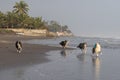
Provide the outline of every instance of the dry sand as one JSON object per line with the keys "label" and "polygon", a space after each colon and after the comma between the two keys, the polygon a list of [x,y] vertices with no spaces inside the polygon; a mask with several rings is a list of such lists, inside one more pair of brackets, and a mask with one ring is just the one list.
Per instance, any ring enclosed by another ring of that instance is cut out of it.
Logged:
{"label": "dry sand", "polygon": [[28,44],[23,44],[23,51],[21,53],[17,53],[15,46],[16,39],[17,40],[24,40],[39,39],[43,39],[40,37],[32,37],[28,36],[12,35],[4,35],[0,34],[0,70],[4,69],[17,67],[22,66],[27,66],[35,64],[46,63],[44,62],[48,62],[51,60],[49,60],[45,57],[49,55],[45,54],[47,52],[53,50],[60,50],[63,48],[57,47],[53,47],[44,45]]}

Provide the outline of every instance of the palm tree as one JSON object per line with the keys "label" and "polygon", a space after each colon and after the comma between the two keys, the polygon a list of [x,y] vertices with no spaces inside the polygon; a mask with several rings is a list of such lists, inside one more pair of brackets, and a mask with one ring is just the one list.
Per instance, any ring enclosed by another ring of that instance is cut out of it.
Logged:
{"label": "palm tree", "polygon": [[42,17],[37,17],[35,18],[34,19],[34,25],[35,29],[39,29],[42,28],[43,24],[42,19]]}
{"label": "palm tree", "polygon": [[14,7],[13,5],[14,10],[12,11],[18,15],[18,17],[19,21],[18,19],[20,27],[25,27],[24,24],[25,26],[24,21],[27,15],[28,17],[28,14],[27,13],[29,9],[27,3],[23,2],[25,1],[23,1],[18,2],[20,3],[16,2]]}
{"label": "palm tree", "polygon": [[13,11],[19,15],[23,15],[27,14],[27,13],[29,9],[27,3],[23,2],[25,1],[20,1],[19,3],[17,2],[16,2],[14,7],[13,5],[14,10]]}
{"label": "palm tree", "polygon": [[16,24],[17,19],[14,13],[12,12],[7,12],[6,17],[6,26],[9,28],[13,28],[14,26],[14,24]]}
{"label": "palm tree", "polygon": [[26,28],[30,29],[32,25],[33,22],[32,17],[25,15],[27,16],[23,16],[25,17],[23,21],[23,23],[24,25],[23,24],[24,28]]}
{"label": "palm tree", "polygon": [[5,23],[5,14],[0,11],[0,27],[4,27]]}

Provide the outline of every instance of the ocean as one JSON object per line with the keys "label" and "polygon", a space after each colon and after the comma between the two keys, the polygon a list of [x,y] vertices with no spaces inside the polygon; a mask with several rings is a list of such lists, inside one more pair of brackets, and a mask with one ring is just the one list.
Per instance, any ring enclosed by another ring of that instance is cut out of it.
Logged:
{"label": "ocean", "polygon": [[[36,69],[39,69],[41,73],[41,76],[38,78],[41,78],[41,80],[119,80],[120,78],[119,76],[120,70],[119,71],[120,66],[120,62],[119,64],[120,58],[120,39],[111,38],[107,38],[87,37],[59,37],[61,38],[56,38],[44,40],[33,40],[27,41],[28,43],[33,44],[40,44],[52,46],[55,46],[59,47],[59,42],[63,40],[68,40],[69,42],[68,46],[72,48],[75,48],[75,50],[69,50],[53,51],[46,53],[49,55],[48,58],[49,59],[52,61],[47,64],[39,65],[36,66]],[[102,48],[102,55],[101,55],[98,57],[93,57],[91,56],[93,47],[96,42],[99,42]],[[82,52],[77,48],[75,47],[82,42],[87,42],[88,48],[87,47],[87,52],[86,54],[82,54]]]}
{"label": "ocean", "polygon": [[87,46],[89,47],[93,47],[93,45],[97,42],[99,42],[101,44],[102,48],[109,48],[113,49],[116,48],[114,49],[120,48],[120,39],[110,38],[99,38],[95,37],[97,38],[93,37],[95,38],[91,37],[61,37],[57,38],[47,39],[40,40],[38,39],[37,41],[37,39],[26,41],[26,43],[33,44],[40,44],[52,46],[57,46],[58,47],[59,46],[59,42],[63,40],[68,40],[69,42],[68,46],[70,47],[77,48],[75,47],[79,45],[79,43],[83,42],[87,42]]}

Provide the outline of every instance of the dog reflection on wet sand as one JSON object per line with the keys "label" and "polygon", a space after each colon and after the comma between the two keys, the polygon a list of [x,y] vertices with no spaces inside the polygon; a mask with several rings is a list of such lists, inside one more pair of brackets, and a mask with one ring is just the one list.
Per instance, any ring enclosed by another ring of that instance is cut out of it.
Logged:
{"label": "dog reflection on wet sand", "polygon": [[83,53],[78,55],[77,54],[77,58],[84,63],[85,63],[85,54]]}
{"label": "dog reflection on wet sand", "polygon": [[92,61],[94,70],[95,80],[99,80],[100,74],[100,58],[95,56],[93,58],[92,56]]}
{"label": "dog reflection on wet sand", "polygon": [[66,57],[67,55],[67,54],[66,50],[63,50],[59,53],[61,53],[61,56]]}

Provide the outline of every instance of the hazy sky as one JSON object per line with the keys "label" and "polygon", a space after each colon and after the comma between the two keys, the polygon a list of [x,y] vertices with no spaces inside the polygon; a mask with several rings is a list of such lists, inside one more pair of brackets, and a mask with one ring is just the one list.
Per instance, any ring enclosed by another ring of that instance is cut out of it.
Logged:
{"label": "hazy sky", "polygon": [[[29,15],[33,16],[34,17],[42,16],[44,20],[54,20],[63,25],[68,25],[70,29],[75,35],[80,36],[86,36],[109,37],[119,37],[120,39],[120,0],[24,0],[29,6]],[[15,3],[15,2],[19,2],[21,0],[0,0],[0,11],[4,12],[9,11],[14,9],[12,8]]]}

